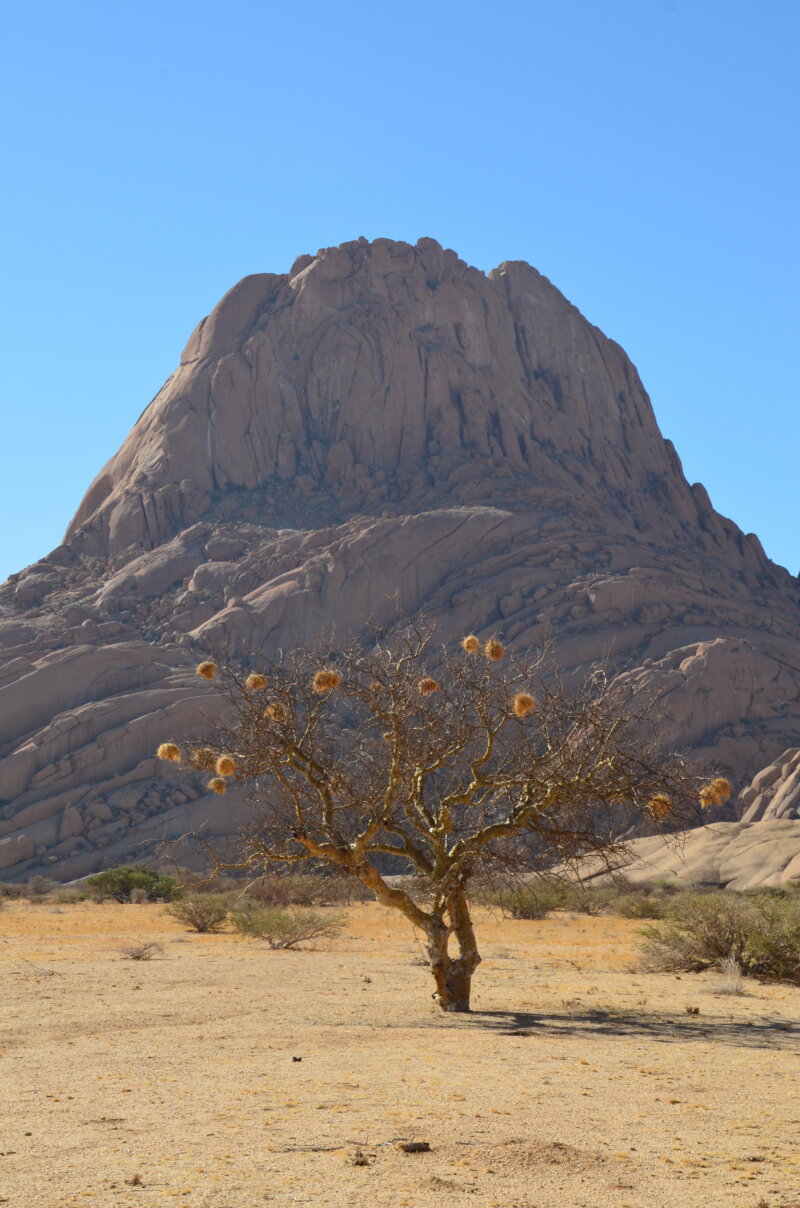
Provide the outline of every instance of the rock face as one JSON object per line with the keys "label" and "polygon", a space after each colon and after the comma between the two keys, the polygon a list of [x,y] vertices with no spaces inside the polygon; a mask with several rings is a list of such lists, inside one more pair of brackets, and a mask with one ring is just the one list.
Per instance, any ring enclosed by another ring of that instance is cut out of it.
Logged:
{"label": "rock face", "polygon": [[[634,840],[630,846],[630,863],[624,866],[624,875],[632,884],[646,884],[665,879],[681,886],[706,887],[718,886],[733,890],[740,890],[776,887],[800,879],[800,820],[785,818],[781,820],[746,822],[721,822],[698,828],[682,836],[680,844],[665,841],[662,836],[649,836]],[[601,874],[596,881],[603,882],[609,879]]]}
{"label": "rock face", "polygon": [[206,651],[249,657],[310,639],[323,626],[344,635],[422,608],[437,618],[444,641],[473,629],[525,647],[556,639],[560,663],[576,669],[602,658],[664,689],[664,735],[743,783],[796,742],[800,723],[800,643],[797,581],[766,558],[758,540],[714,512],[702,486],[687,484],[672,445],[661,437],[647,396],[629,359],[527,263],[506,263],[486,276],[428,238],[416,244],[361,240],[299,258],[288,274],[250,276],[235,286],[190,338],[180,365],[90,487],[60,547],[0,588],[0,865],[13,878],[43,866],[70,877],[139,851],[138,844],[206,822],[224,832],[237,803],[209,799],[199,779],[154,765],[156,743],[195,730],[204,689],[191,670]]}
{"label": "rock face", "polygon": [[751,784],[740,793],[740,805],[742,821],[748,823],[765,820],[790,819],[800,820],[800,749],[794,748],[783,752],[781,756],[755,776]]}

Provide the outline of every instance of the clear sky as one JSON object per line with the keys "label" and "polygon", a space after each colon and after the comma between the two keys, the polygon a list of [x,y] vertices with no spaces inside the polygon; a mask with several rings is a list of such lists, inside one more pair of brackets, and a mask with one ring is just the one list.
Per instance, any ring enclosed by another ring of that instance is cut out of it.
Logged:
{"label": "clear sky", "polygon": [[800,565],[796,496],[798,434],[798,153],[800,6],[796,0],[374,0],[226,0],[33,1],[6,6],[0,29],[4,184],[0,190],[2,393],[0,579],[48,552],[59,540],[84,491],[173,368],[191,330],[231,285],[248,272],[286,271],[297,255],[362,235],[414,240],[428,234],[484,270],[506,259],[527,259],[632,356],[652,397],[663,433],[675,441],[689,479],[704,482],[717,509],[760,536],[769,555],[796,573]]}

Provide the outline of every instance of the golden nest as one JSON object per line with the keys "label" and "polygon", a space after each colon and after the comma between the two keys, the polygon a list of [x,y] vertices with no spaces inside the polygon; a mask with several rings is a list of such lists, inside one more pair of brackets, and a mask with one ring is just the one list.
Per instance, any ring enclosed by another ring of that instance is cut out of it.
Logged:
{"label": "golden nest", "polygon": [[203,747],[193,751],[190,758],[192,765],[200,770],[212,770],[215,766],[216,757],[215,753],[211,748]]}
{"label": "golden nest", "polygon": [[480,646],[479,640],[476,635],[472,634],[464,637],[461,643],[462,648],[468,653],[475,653],[479,650]]}
{"label": "golden nest", "polygon": [[214,777],[208,783],[208,789],[220,795],[225,793],[227,788],[227,783],[225,779],[221,777]]}
{"label": "golden nest", "polygon": [[494,661],[498,661],[502,659],[505,653],[505,648],[497,639],[489,639],[486,643],[484,649],[487,658]]}
{"label": "golden nest", "polygon": [[196,673],[207,680],[213,680],[217,672],[217,665],[210,661],[204,661],[199,664],[196,670]]}
{"label": "golden nest", "polygon": [[181,752],[179,747],[173,743],[163,743],[158,747],[157,754],[158,758],[174,762],[181,762]]}
{"label": "golden nest", "polygon": [[266,677],[258,673],[252,673],[247,676],[245,683],[246,688],[251,691],[260,691],[266,684]]}
{"label": "golden nest", "polygon": [[699,796],[700,805],[704,809],[723,803],[730,795],[732,791],[732,787],[729,781],[723,777],[717,777],[701,789]]}
{"label": "golden nest", "polygon": [[536,707],[536,701],[529,693],[517,693],[514,697],[512,706],[514,714],[519,718],[524,718],[534,711]]}
{"label": "golden nest", "polygon": [[421,694],[426,695],[436,692],[440,686],[438,682],[434,679],[429,677],[422,677],[418,683],[418,689]]}
{"label": "golden nest", "polygon": [[335,671],[328,669],[324,669],[317,672],[313,677],[312,686],[315,693],[322,694],[336,689],[341,684],[341,678]]}
{"label": "golden nest", "polygon": [[657,820],[662,820],[669,817],[672,811],[672,804],[669,798],[664,794],[656,794],[648,801],[647,806],[648,811],[653,818]]}
{"label": "golden nest", "polygon": [[215,770],[221,776],[230,776],[234,774],[236,769],[236,765],[234,759],[228,755],[221,755],[216,761]]}

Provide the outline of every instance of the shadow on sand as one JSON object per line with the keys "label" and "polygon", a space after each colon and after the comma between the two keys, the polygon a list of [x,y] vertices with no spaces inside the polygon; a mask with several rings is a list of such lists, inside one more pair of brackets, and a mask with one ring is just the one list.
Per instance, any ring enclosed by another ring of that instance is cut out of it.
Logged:
{"label": "shadow on sand", "polygon": [[637,1013],[607,1009],[590,1009],[576,1004],[574,1010],[565,1009],[563,1013],[533,1012],[476,1011],[468,1015],[442,1017],[442,1024],[487,1029],[503,1035],[526,1037],[546,1033],[551,1036],[574,1037],[578,1036],[635,1037],[662,1042],[687,1042],[698,1040],[751,1048],[780,1049],[797,1049],[800,1044],[800,1023],[764,1016],[746,1020],[699,1014],[678,1015],[674,1012],[656,1012],[643,1009]]}

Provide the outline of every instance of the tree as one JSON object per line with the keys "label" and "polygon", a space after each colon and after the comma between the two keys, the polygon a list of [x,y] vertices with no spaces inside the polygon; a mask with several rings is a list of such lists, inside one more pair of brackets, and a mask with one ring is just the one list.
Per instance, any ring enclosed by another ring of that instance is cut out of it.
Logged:
{"label": "tree", "polygon": [[87,884],[93,893],[100,897],[110,897],[121,903],[128,903],[133,900],[132,895],[137,890],[142,892],[149,901],[171,901],[180,896],[181,888],[177,879],[142,865],[113,867],[87,878]]}
{"label": "tree", "polygon": [[[379,636],[371,648],[355,642],[338,651],[320,646],[299,649],[248,675],[203,662],[197,672],[214,679],[228,700],[212,744],[190,751],[191,765],[212,773],[208,787],[222,794],[232,779],[247,789],[255,810],[233,861],[207,846],[217,867],[254,869],[310,861],[331,865],[360,880],[383,905],[399,910],[424,934],[438,1002],[445,1011],[469,1011],[471,980],[480,960],[469,901],[479,880],[578,860],[593,853],[607,860],[621,852],[621,834],[644,817],[664,829],[696,817],[698,784],[679,757],[661,755],[652,736],[652,702],[642,699],[631,679],[613,679],[598,669],[576,688],[568,690],[542,657],[509,657],[500,641],[467,636],[456,650],[435,648],[432,626],[414,621],[391,639]],[[170,742],[158,749],[163,758],[181,758],[181,748]],[[389,874],[400,870],[414,875],[400,884]]]}

